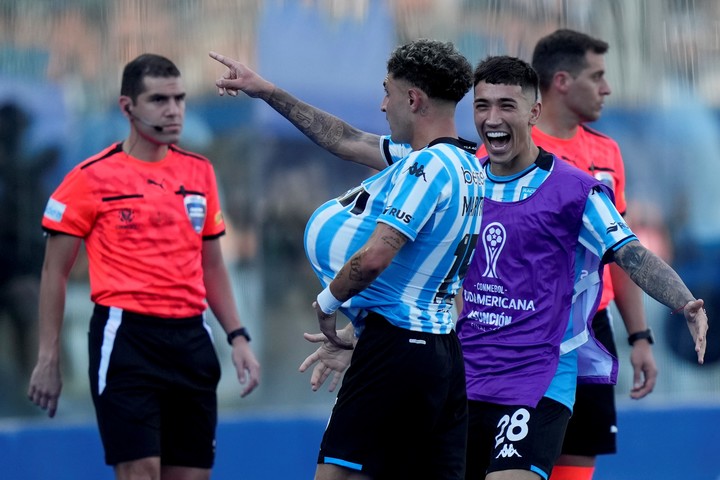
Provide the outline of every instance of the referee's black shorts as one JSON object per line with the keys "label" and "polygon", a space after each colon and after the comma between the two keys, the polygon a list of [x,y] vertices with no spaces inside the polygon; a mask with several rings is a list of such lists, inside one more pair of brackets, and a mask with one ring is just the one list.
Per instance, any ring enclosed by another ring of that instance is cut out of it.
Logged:
{"label": "referee's black shorts", "polygon": [[202,316],[179,319],[164,319],[96,305],[90,324],[89,337],[89,370],[90,384],[100,433],[105,451],[105,460],[108,465],[145,458],[159,456],[162,464],[208,469],[212,467],[214,461],[217,418],[216,388],[220,378],[220,367],[209,330]]}
{"label": "referee's black shorts", "polygon": [[[586,384],[578,384],[577,388],[573,414],[568,425],[562,449],[562,454],[585,456],[596,456],[602,454],[612,454],[616,452],[617,420],[614,385]],[[612,319],[606,308],[597,312],[593,319],[592,326],[594,335],[605,347],[612,354],[617,357],[617,352],[611,323]]]}
{"label": "referee's black shorts", "polygon": [[436,334],[415,332],[394,326],[379,315],[372,313],[366,320],[366,326],[358,341],[321,444],[318,463],[334,464],[365,473],[375,480],[422,478],[462,480],[464,476],[467,424],[467,403],[462,352],[456,333]]}

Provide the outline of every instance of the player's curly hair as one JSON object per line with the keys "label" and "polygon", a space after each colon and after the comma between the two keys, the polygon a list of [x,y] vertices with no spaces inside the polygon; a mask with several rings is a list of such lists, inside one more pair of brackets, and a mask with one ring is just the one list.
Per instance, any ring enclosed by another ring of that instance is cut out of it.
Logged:
{"label": "player's curly hair", "polygon": [[502,85],[520,86],[523,92],[530,92],[536,101],[539,99],[539,81],[538,76],[534,69],[525,61],[516,57],[506,56],[503,55],[499,56],[490,56],[479,63],[474,72],[474,86],[481,82],[485,82],[489,84]]}
{"label": "player's curly hair", "polygon": [[172,61],[160,55],[147,53],[137,57],[126,65],[123,71],[121,87],[121,95],[130,97],[134,102],[144,90],[144,78],[149,77],[172,78],[181,76],[179,69]]}
{"label": "player's curly hair", "polygon": [[451,42],[443,42],[425,39],[420,39],[395,48],[387,63],[387,70],[389,74],[398,79],[402,79],[423,90],[430,98],[434,98],[452,101],[458,103],[472,87],[472,67],[468,60],[459,52]]}

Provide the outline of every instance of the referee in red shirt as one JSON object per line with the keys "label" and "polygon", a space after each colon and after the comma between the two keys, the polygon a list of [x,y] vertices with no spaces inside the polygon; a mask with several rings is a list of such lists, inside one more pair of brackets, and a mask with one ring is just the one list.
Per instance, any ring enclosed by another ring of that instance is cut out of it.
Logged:
{"label": "referee in red shirt", "polygon": [[177,148],[183,126],[186,94],[179,70],[169,59],[153,54],[143,54],[124,66],[119,106],[131,125],[128,139],[110,146],[73,168],[50,197],[41,223],[48,236],[41,280],[39,356],[27,391],[31,401],[55,416],[62,385],[60,370],[60,340],[68,275],[84,241],[89,263],[91,298],[95,305],[89,328],[90,384],[107,465],[113,465],[116,479],[155,478],[209,479],[214,460],[217,417],[216,389],[220,376],[220,366],[204,312],[209,306],[228,335],[238,379],[244,386],[241,396],[249,394],[259,384],[260,366],[250,347],[250,336],[239,319],[218,238],[225,232],[213,166],[205,157]]}

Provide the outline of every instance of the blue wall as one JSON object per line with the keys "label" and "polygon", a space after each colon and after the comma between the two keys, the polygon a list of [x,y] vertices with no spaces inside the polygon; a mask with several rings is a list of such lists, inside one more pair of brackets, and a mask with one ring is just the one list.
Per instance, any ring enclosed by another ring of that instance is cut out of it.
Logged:
{"label": "blue wall", "polygon": [[[717,480],[720,476],[720,406],[709,407],[621,409],[619,413],[620,451],[617,455],[601,457],[596,475],[596,480]],[[217,460],[213,480],[240,479],[244,480],[311,479],[315,469],[316,453],[327,415],[262,415],[235,417],[222,417],[218,430]],[[49,420],[32,424],[12,423],[0,425],[0,477],[4,480],[113,480],[112,470],[103,464],[101,446],[94,423],[66,424]]]}

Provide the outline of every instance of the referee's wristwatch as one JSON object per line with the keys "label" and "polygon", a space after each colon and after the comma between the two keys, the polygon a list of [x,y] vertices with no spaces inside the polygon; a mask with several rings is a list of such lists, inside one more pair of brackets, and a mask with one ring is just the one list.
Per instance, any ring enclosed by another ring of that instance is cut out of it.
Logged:
{"label": "referee's wristwatch", "polygon": [[245,327],[241,327],[232,331],[227,334],[227,338],[228,344],[232,346],[233,341],[236,337],[241,336],[245,338],[249,343],[251,340],[250,336]]}
{"label": "referee's wristwatch", "polygon": [[636,341],[642,339],[646,339],[650,345],[654,344],[654,339],[652,331],[649,327],[647,330],[642,331],[631,334],[628,338],[628,342],[630,346],[633,346]]}

